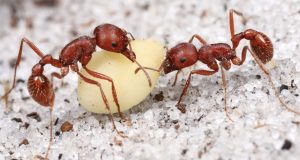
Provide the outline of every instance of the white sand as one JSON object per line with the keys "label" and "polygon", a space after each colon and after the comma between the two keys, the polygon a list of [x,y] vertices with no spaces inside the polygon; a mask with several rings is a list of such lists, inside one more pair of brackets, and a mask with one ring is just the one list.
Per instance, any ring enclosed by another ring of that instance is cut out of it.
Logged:
{"label": "white sand", "polygon": [[[60,89],[60,81],[55,81],[55,86],[59,87],[56,96],[54,114],[59,120],[54,130],[59,131],[62,123],[69,120],[74,126],[73,131],[55,136],[50,159],[57,159],[61,154],[61,159],[163,159],[167,160],[186,159],[295,159],[300,156],[300,145],[299,127],[300,117],[282,108],[266,78],[250,56],[247,56],[245,64],[239,67],[235,66],[226,73],[229,93],[228,98],[229,112],[236,121],[232,124],[226,118],[223,109],[223,99],[222,81],[219,73],[209,77],[194,76],[187,95],[184,99],[184,103],[188,105],[186,114],[182,114],[174,107],[184,84],[183,79],[175,87],[171,87],[175,74],[170,74],[161,78],[154,92],[140,104],[125,114],[131,117],[134,126],[130,127],[125,123],[119,123],[120,118],[115,116],[117,127],[128,135],[129,139],[121,139],[112,129],[111,123],[106,115],[98,115],[89,113],[79,106],[76,95],[77,77],[73,72],[64,79],[68,85]],[[191,0],[187,1],[173,0],[133,0],[119,1],[89,0],[84,2],[77,0],[63,0],[56,8],[38,7],[28,1],[16,1],[21,7],[18,11],[20,20],[16,28],[10,28],[10,15],[9,6],[10,0],[1,0],[0,5],[1,26],[0,31],[0,95],[2,95],[4,82],[11,79],[13,71],[9,66],[11,59],[16,58],[20,40],[24,36],[30,39],[45,53],[50,53],[57,57],[62,47],[73,39],[81,35],[91,35],[95,26],[104,23],[112,23],[124,28],[139,38],[153,38],[166,43],[169,48],[179,42],[187,41],[194,33],[201,34],[209,43],[230,42],[230,35],[228,23],[228,9],[233,8],[242,12],[249,18],[245,27],[236,17],[236,32],[242,31],[248,28],[252,28],[262,32],[269,36],[274,44],[274,52],[275,67],[271,67],[271,75],[278,89],[282,84],[289,85],[289,90],[282,90],[283,98],[291,105],[300,107],[299,89],[300,83],[300,50],[299,46],[300,34],[300,0],[251,0],[244,1],[212,0]],[[48,110],[40,106],[31,99],[25,101],[20,98],[29,96],[26,83],[19,83],[10,96],[9,103],[12,111],[7,111],[1,101],[0,114],[0,159],[30,159],[37,154],[44,155],[49,139],[49,132],[47,128],[49,121]],[[20,66],[17,77],[26,80],[30,74],[32,66],[40,59],[26,46],[24,50],[24,60]],[[163,90],[164,100],[159,102],[154,100],[152,96]],[[25,115],[37,111],[41,118],[40,122]],[[25,19],[31,17],[33,24],[33,29],[26,28]],[[291,141],[292,145],[289,149],[282,149],[285,140]],[[19,146],[23,139],[27,139],[30,144]],[[14,122],[11,118],[21,118],[21,123]],[[30,124],[28,128],[20,127],[26,122]],[[54,70],[50,67],[47,67],[47,74]],[[115,139],[122,142],[121,146],[117,145]],[[261,79],[257,79],[255,75],[261,75]],[[293,79],[295,87],[290,87]],[[196,68],[206,67],[199,64]],[[67,98],[71,103],[64,102]],[[256,128],[259,124],[264,127]],[[242,43],[239,48],[247,43]]]}

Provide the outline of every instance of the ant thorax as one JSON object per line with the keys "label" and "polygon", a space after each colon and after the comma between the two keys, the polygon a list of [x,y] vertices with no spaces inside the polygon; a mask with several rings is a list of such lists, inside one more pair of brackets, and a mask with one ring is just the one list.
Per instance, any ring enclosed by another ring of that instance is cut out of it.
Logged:
{"label": "ant thorax", "polygon": [[[75,63],[84,55],[91,55],[96,50],[96,46],[94,42],[93,43],[93,39],[87,36],[82,36],[72,41],[63,48],[60,55],[59,59],[64,66],[66,65],[70,65]],[[77,61],[74,61],[75,60]]]}
{"label": "ant thorax", "polygon": [[216,60],[221,61],[222,61],[223,58],[229,59],[232,57],[233,51],[231,47],[227,44],[223,43],[215,43],[217,44],[212,44],[203,46],[199,49],[198,53],[198,57],[200,61],[206,64],[209,64]]}

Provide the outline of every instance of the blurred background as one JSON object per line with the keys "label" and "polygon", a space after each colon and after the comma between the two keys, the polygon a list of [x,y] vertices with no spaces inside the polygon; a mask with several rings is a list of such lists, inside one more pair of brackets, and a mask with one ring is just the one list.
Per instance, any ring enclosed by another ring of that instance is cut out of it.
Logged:
{"label": "blurred background", "polygon": [[[182,89],[186,75],[182,75],[178,84],[172,88],[171,84],[175,75],[171,74],[160,78],[158,85],[151,95],[143,102],[126,113],[133,121],[132,128],[119,121],[119,117],[115,116],[118,128],[127,134],[129,139],[120,139],[112,129],[111,123],[106,115],[97,115],[87,112],[78,105],[76,92],[77,74],[68,74],[65,79],[67,83],[66,87],[58,88],[60,82],[56,81],[56,98],[54,114],[58,124],[54,126],[55,138],[50,159],[201,159],[298,159],[300,152],[299,148],[300,140],[299,131],[300,117],[285,110],[281,107],[266,79],[251,57],[247,56],[245,64],[239,67],[234,67],[226,73],[229,93],[228,97],[230,112],[237,122],[229,123],[226,118],[223,109],[223,97],[222,82],[219,74],[208,77],[194,76],[184,102],[188,105],[187,114],[181,114],[174,106]],[[262,32],[269,36],[274,45],[274,64],[268,66],[271,70],[271,74],[279,90],[283,86],[282,95],[289,104],[300,107],[299,93],[300,77],[300,56],[299,52],[300,26],[300,0],[294,0],[189,0],[185,1],[177,0],[84,0],[0,0],[0,96],[4,92],[12,78],[12,67],[15,62],[21,38],[26,37],[34,43],[45,53],[58,57],[61,49],[68,43],[79,36],[86,35],[91,36],[95,27],[104,23],[111,23],[123,28],[130,32],[138,39],[150,38],[160,41],[170,48],[180,42],[185,42],[195,33],[199,34],[209,43],[225,42],[230,44],[230,36],[228,20],[228,12],[231,7],[245,14],[246,20],[242,22],[239,16],[235,18],[236,33],[251,28]],[[27,91],[26,82],[31,72],[31,67],[40,60],[28,46],[24,45],[23,56],[17,75],[18,82],[8,101],[9,110],[1,101],[0,108],[0,159],[30,159],[36,155],[43,155],[46,150],[49,135],[48,130],[49,119],[47,110],[31,100]],[[59,128],[64,121],[69,121],[74,125],[73,132],[61,133]],[[41,117],[40,121],[31,118],[26,115],[35,111]],[[243,42],[238,49],[238,53],[249,42]],[[54,69],[46,67],[46,73],[50,73]],[[194,68],[206,67],[198,63]],[[157,95],[163,95],[163,99],[157,99]],[[25,138],[29,143],[23,144]]]}

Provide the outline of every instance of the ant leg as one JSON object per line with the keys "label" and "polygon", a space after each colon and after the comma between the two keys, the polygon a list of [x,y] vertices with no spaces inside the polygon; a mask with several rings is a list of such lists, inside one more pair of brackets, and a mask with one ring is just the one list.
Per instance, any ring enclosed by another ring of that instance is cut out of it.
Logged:
{"label": "ant leg", "polygon": [[96,81],[93,80],[86,77],[79,72],[77,70],[77,74],[87,83],[93,84],[98,86],[100,90],[102,98],[105,104],[106,108],[109,113],[109,117],[113,125],[113,127],[116,131],[118,134],[119,135],[124,138],[127,138],[127,136],[125,136],[123,132],[119,131],[116,126],[111,112],[107,99],[103,90],[101,84]]}
{"label": "ant leg", "polygon": [[135,74],[137,74],[141,69],[142,68],[153,71],[158,72],[160,72],[160,69],[156,69],[148,67],[139,67],[135,70]]}
{"label": "ant leg", "polygon": [[61,69],[61,73],[53,72],[51,74],[51,81],[53,84],[53,79],[54,77],[61,80],[61,85],[62,87],[64,83],[63,82],[63,77],[65,77],[69,72],[69,67],[62,67]]}
{"label": "ant leg", "polygon": [[239,65],[239,66],[243,64],[245,62],[247,50],[248,48],[248,46],[244,46],[242,51],[242,55],[241,58],[243,59],[241,59],[237,57],[235,57],[231,60],[234,65]]}
{"label": "ant leg", "polygon": [[191,43],[195,37],[202,45],[207,45],[207,42],[201,37],[197,34],[194,34],[190,39],[188,42]]}
{"label": "ant leg", "polygon": [[50,106],[50,127],[49,125],[50,129],[50,137],[48,147],[45,155],[45,159],[48,159],[48,156],[52,145],[53,137],[53,106]]}
{"label": "ant leg", "polygon": [[126,35],[127,33],[131,38],[131,40],[135,40],[134,36],[129,32],[126,31]]}
{"label": "ant leg", "polygon": [[226,116],[229,120],[233,122],[233,120],[229,115],[227,107],[227,81],[226,81],[224,69],[229,70],[231,68],[231,64],[230,61],[225,58],[220,62],[221,69],[222,79],[224,91],[224,109]]}
{"label": "ant leg", "polygon": [[[9,82],[7,81],[5,81],[3,86],[4,88],[4,93],[8,92],[9,88],[10,90]],[[9,107],[8,109],[8,95],[5,96],[5,94],[2,98],[1,96],[1,100],[3,98],[4,99],[4,103],[6,107],[6,108],[8,112]]]}
{"label": "ant leg", "polygon": [[[156,69],[149,67],[142,67],[145,69],[154,71],[159,72],[161,72],[164,66],[166,60],[164,60],[161,64],[159,68],[157,69]],[[135,74],[137,74],[141,69],[141,67],[139,67],[135,70]]]}
{"label": "ant leg", "polygon": [[126,116],[123,116],[125,115],[121,112],[120,107],[117,96],[116,89],[114,83],[114,81],[112,80],[113,79],[103,74],[96,72],[93,71],[89,69],[85,66],[82,66],[85,71],[87,71],[87,73],[96,78],[97,78],[109,81],[111,83],[112,87],[112,93],[114,101],[116,104],[118,111],[119,116],[124,120],[127,120]]}
{"label": "ant leg", "polygon": [[185,113],[186,112],[185,107],[180,104],[184,94],[185,94],[187,90],[189,85],[190,85],[191,75],[194,74],[202,75],[207,76],[212,75],[217,72],[217,70],[213,71],[205,70],[195,70],[191,71],[187,79],[183,90],[178,101],[176,105],[179,110],[183,113]]}
{"label": "ant leg", "polygon": [[234,22],[234,20],[233,13],[237,14],[237,15],[242,17],[243,19],[243,14],[242,13],[237,11],[233,9],[230,9],[229,13],[230,29],[231,34],[231,38],[233,38],[235,33]]}
{"label": "ant leg", "polygon": [[16,82],[16,78],[17,68],[21,61],[23,46],[24,41],[38,56],[42,58],[44,55],[33,43],[26,38],[22,38],[19,48],[18,55],[15,66],[14,65],[14,70],[13,83],[10,89],[8,89],[4,95],[0,97],[0,101],[1,100],[4,98],[8,97],[8,96],[13,89],[14,89]]}
{"label": "ant leg", "polygon": [[64,84],[63,79],[64,75],[63,77],[60,73],[54,72],[52,72],[51,75],[51,83],[53,84],[54,77],[61,80],[61,88]]}
{"label": "ant leg", "polygon": [[234,13],[243,18],[244,21],[246,19],[243,16],[243,14],[235,10],[231,9],[229,12],[229,21],[231,36],[232,46],[233,44],[232,48],[235,49],[237,48],[241,40],[245,38],[244,36],[244,32],[243,32],[236,34],[235,35],[234,23],[234,19],[233,15]]}
{"label": "ant leg", "polygon": [[178,76],[181,71],[180,69],[179,71],[177,71],[174,82],[173,82],[172,86],[173,88],[176,84],[178,77]]}
{"label": "ant leg", "polygon": [[[62,80],[62,78],[66,76],[69,72],[69,67],[67,66],[63,66],[61,62],[57,59],[52,59],[54,58],[50,55],[47,55],[43,56],[39,62],[39,64],[43,66],[49,64],[57,68],[60,68],[61,70],[61,74],[56,72],[51,73],[51,83],[53,83],[53,77],[55,77]],[[63,80],[62,83],[61,85],[63,85]]]}
{"label": "ant leg", "polygon": [[223,65],[220,65],[221,67],[222,78],[224,91],[224,109],[226,116],[230,121],[234,122],[233,120],[229,115],[227,108],[227,84],[225,76],[225,74],[224,70]]}
{"label": "ant leg", "polygon": [[[144,69],[153,70],[151,71],[161,72],[163,69],[166,62],[166,60],[165,58],[158,69],[156,69],[148,67],[143,67]],[[139,71],[140,70],[143,68],[139,67],[135,70],[135,74],[137,74]],[[168,50],[168,49],[165,45],[164,47],[166,50],[167,52]]]}
{"label": "ant leg", "polygon": [[135,40],[134,36],[129,32],[128,32],[124,29],[121,30],[125,33],[125,34],[130,36],[131,40]]}
{"label": "ant leg", "polygon": [[[135,58],[131,58],[133,59],[129,59],[136,63],[139,67],[140,69],[141,67],[141,69],[144,73],[147,78],[150,88],[152,85],[151,79],[149,75],[144,68],[145,67],[142,67],[140,63],[138,61],[137,62]],[[131,43],[129,41],[128,46],[129,44],[129,49],[131,53],[134,53],[132,49]]]}
{"label": "ant leg", "polygon": [[268,78],[269,81],[274,91],[276,96],[282,105],[283,106],[289,111],[294,113],[300,115],[300,111],[297,111],[289,107],[283,100],[280,96],[280,94],[277,90],[273,81],[267,68],[266,69],[263,63],[257,56],[257,55],[248,48],[249,51],[255,60],[256,62]]}
{"label": "ant leg", "polygon": [[[50,138],[49,143],[45,157],[45,159],[47,159],[50,151],[53,139],[53,106],[50,106]],[[60,74],[56,72],[52,72],[51,75],[51,83],[53,83],[53,77],[55,77],[59,79],[61,79],[66,75],[68,74],[69,70],[69,68],[67,67],[62,67],[61,70],[61,74]]]}

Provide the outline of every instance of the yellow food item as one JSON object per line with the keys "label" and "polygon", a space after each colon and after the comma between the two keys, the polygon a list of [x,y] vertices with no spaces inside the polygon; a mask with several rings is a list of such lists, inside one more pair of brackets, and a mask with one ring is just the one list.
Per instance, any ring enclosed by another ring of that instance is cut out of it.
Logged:
{"label": "yellow food item", "polygon": [[[159,76],[158,72],[147,70],[152,82],[152,87],[149,87],[147,79],[143,71],[140,70],[136,75],[134,71],[138,68],[137,64],[132,62],[123,55],[121,54],[105,51],[94,53],[91,60],[87,66],[90,70],[107,75],[113,79],[116,89],[118,100],[122,111],[125,111],[138,104],[146,98],[154,88]],[[136,59],[141,65],[158,69],[164,58],[166,51],[161,43],[153,40],[135,40],[130,42],[136,55]],[[89,84],[85,82],[79,77],[78,90],[78,99],[81,105],[90,112],[99,113],[109,113],[106,109],[98,87],[95,85]],[[81,69],[81,73],[90,78],[99,82],[102,86],[109,103],[110,108],[113,114],[117,112],[117,107],[113,99],[112,92],[112,87],[109,81],[92,77],[85,71]]]}

